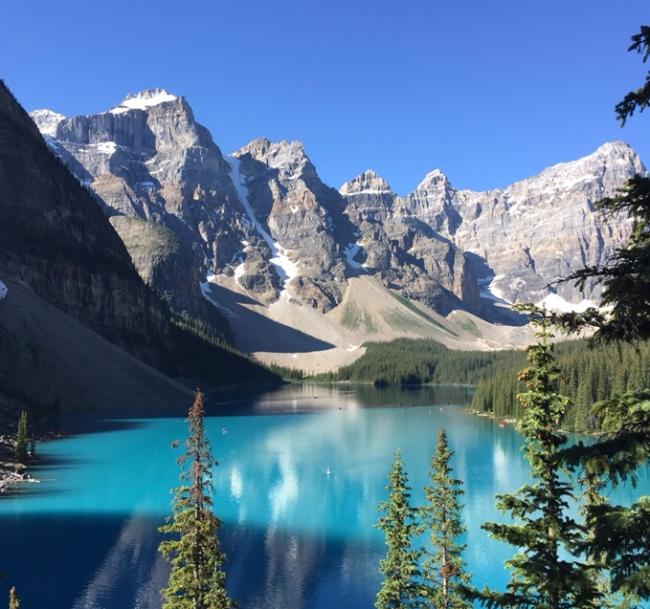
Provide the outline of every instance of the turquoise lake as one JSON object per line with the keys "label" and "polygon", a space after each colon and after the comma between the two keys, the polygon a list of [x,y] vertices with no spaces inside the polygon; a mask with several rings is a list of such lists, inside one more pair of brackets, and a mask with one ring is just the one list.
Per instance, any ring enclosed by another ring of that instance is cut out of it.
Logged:
{"label": "turquoise lake", "polygon": [[[512,555],[512,548],[491,540],[481,528],[482,521],[502,519],[494,507],[494,494],[512,491],[528,480],[528,468],[520,453],[521,439],[513,429],[465,412],[470,392],[463,387],[379,390],[372,387],[336,387],[306,385],[287,387],[254,397],[216,397],[208,405],[206,423],[214,455],[220,463],[215,472],[215,512],[223,520],[222,542],[228,557],[227,567],[229,592],[243,609],[371,609],[380,581],[378,565],[384,549],[382,533],[374,528],[394,450],[401,448],[417,504],[421,499],[438,428],[444,425],[455,453],[455,475],[465,481],[466,561],[477,585],[503,586],[508,578],[502,562]],[[176,460],[182,449],[172,447],[174,440],[184,440],[187,428],[183,417],[164,416],[73,422],[74,435],[38,446],[43,465],[34,472],[43,482],[25,486],[18,494],[0,499],[0,571],[4,573],[0,589],[17,586],[25,609],[158,609],[168,567],[157,554],[158,527],[171,510],[171,488],[179,481]],[[650,491],[646,478],[638,489],[618,488],[611,498],[622,503]]]}

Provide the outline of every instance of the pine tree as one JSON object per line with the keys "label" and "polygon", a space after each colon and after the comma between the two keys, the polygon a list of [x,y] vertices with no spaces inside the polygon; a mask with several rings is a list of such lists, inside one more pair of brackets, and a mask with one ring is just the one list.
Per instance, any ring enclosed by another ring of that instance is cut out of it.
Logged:
{"label": "pine tree", "polygon": [[16,460],[20,463],[25,463],[28,457],[27,450],[27,412],[23,410],[21,413],[18,424],[17,431],[15,449],[15,454]]}
{"label": "pine tree", "polygon": [[451,460],[454,453],[449,448],[445,430],[441,428],[438,434],[436,451],[431,463],[430,482],[424,489],[426,504],[421,510],[423,526],[429,531],[431,544],[433,551],[427,551],[423,565],[423,576],[427,599],[432,609],[471,609],[471,605],[460,592],[459,586],[469,584],[469,577],[465,572],[462,556],[465,546],[459,543],[458,539],[465,531],[461,517],[462,481],[452,478]]}
{"label": "pine tree", "polygon": [[598,608],[600,595],[595,586],[588,566],[580,562],[575,555],[567,560],[561,557],[562,550],[572,553],[581,539],[584,530],[568,513],[568,503],[574,498],[571,482],[562,478],[557,458],[561,447],[567,438],[556,430],[561,423],[569,401],[555,390],[560,372],[555,364],[554,348],[547,313],[532,306],[517,308],[531,313],[538,342],[527,349],[528,367],[520,372],[519,377],[526,385],[527,390],[517,396],[523,408],[523,415],[519,423],[519,429],[525,440],[524,453],[530,465],[532,484],[527,484],[514,494],[498,496],[497,506],[501,511],[510,513],[514,522],[510,524],[487,523],[482,526],[495,538],[520,548],[519,552],[506,563],[511,572],[507,592],[497,592],[486,588],[481,592],[474,591],[472,595],[488,607],[501,607],[547,609],[561,609]]}
{"label": "pine tree", "polygon": [[9,609],[19,609],[21,603],[16,591],[16,587],[12,587],[9,592]]}
{"label": "pine tree", "polygon": [[422,607],[419,564],[420,552],[412,548],[413,538],[421,532],[417,520],[417,511],[410,503],[410,489],[399,449],[395,454],[387,488],[389,492],[388,500],[380,503],[379,510],[384,513],[376,526],[384,532],[387,549],[385,558],[380,561],[380,570],[384,577],[381,587],[376,597],[375,605],[376,609],[401,609]]}
{"label": "pine tree", "polygon": [[212,456],[204,427],[202,394],[198,389],[188,415],[189,433],[185,453],[179,460],[181,485],[174,490],[173,515],[171,521],[160,528],[161,532],[175,537],[160,542],[159,550],[171,564],[171,570],[166,588],[161,591],[165,601],[162,609],[229,609],[235,605],[226,592],[223,565],[225,558],[221,550],[218,537],[220,522],[212,512],[212,468],[217,464]]}

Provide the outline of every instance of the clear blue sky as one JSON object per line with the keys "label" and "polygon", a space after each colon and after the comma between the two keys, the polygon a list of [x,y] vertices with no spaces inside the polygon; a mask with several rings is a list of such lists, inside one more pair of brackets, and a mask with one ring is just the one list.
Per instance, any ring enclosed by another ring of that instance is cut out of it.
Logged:
{"label": "clear blue sky", "polygon": [[229,152],[257,137],[302,140],[323,179],[335,187],[368,167],[377,170],[401,194],[413,188],[433,167],[442,169],[456,187],[480,189],[503,186],[554,163],[585,155],[607,140],[622,139],[630,143],[650,165],[650,112],[633,118],[623,130],[614,119],[613,106],[630,89],[641,85],[648,68],[636,54],[628,53],[629,37],[650,20],[650,2],[537,1],[427,2],[204,2],[8,2],[0,0],[0,74],[27,109],[48,107],[68,115],[95,113],[119,102],[126,93],[157,85],[187,97],[199,121],[208,127],[224,152]]}

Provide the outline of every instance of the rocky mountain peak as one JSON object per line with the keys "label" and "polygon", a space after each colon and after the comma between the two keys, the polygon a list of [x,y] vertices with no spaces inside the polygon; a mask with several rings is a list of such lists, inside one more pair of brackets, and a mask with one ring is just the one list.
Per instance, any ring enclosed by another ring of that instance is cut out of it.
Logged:
{"label": "rocky mountain peak", "polygon": [[449,180],[443,172],[439,169],[434,169],[427,174],[416,188],[416,191],[440,191],[451,187]]}
{"label": "rocky mountain peak", "polygon": [[362,194],[372,194],[376,195],[387,194],[394,194],[389,183],[372,170],[367,170],[345,183],[340,187],[339,192],[344,196],[350,196]]}
{"label": "rocky mountain peak", "polygon": [[623,157],[632,156],[636,157],[637,155],[630,145],[623,141],[619,140],[615,140],[613,141],[604,143],[593,153],[594,155],[611,156],[619,156]]}
{"label": "rocky mountain peak", "polygon": [[151,88],[135,93],[130,93],[123,99],[121,103],[108,111],[113,114],[119,114],[133,110],[141,110],[145,111],[153,107],[163,103],[175,101],[179,99],[178,97],[161,88]]}
{"label": "rocky mountain peak", "polygon": [[558,192],[596,190],[605,190],[616,184],[622,184],[627,178],[636,173],[646,174],[646,170],[638,155],[629,145],[621,141],[613,141],[602,145],[589,155],[573,161],[559,163],[545,169],[537,175],[517,182],[506,188],[504,192],[511,196],[526,191],[539,191],[543,196],[547,196],[551,191]]}
{"label": "rocky mountain peak", "polygon": [[30,116],[35,123],[42,134],[53,137],[56,136],[56,131],[58,126],[66,117],[62,114],[53,111],[48,109],[36,109],[29,113]]}
{"label": "rocky mountain peak", "polygon": [[248,154],[255,160],[289,177],[298,177],[307,172],[315,174],[315,170],[305,150],[302,142],[284,140],[277,142],[272,142],[265,138],[258,138],[235,152],[233,156],[240,158]]}

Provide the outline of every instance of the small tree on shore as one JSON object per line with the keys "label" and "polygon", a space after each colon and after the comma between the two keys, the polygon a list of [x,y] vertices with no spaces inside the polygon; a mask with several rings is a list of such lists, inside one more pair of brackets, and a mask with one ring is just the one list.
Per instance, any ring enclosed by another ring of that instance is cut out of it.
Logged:
{"label": "small tree on shore", "polygon": [[212,490],[212,467],[217,464],[212,456],[203,421],[203,395],[198,389],[188,415],[189,433],[185,454],[179,458],[181,485],[174,490],[173,515],[171,521],[160,528],[161,532],[175,537],[161,542],[159,548],[162,555],[172,564],[167,586],[161,591],[164,598],[163,609],[230,609],[235,605],[226,592],[223,565],[225,557],[221,550],[218,537],[220,522],[213,513]]}
{"label": "small tree on shore", "polygon": [[15,587],[12,587],[9,592],[9,609],[19,609],[21,604]]}
{"label": "small tree on shore", "polygon": [[27,450],[28,445],[27,430],[27,413],[24,409],[21,413],[18,423],[15,448],[15,459],[20,463],[26,463],[28,455]]}
{"label": "small tree on shore", "polygon": [[384,559],[380,563],[380,570],[384,577],[381,587],[376,597],[375,605],[376,609],[403,609],[423,606],[419,579],[421,575],[419,565],[420,552],[413,549],[412,540],[419,533],[420,529],[417,519],[417,511],[410,503],[410,489],[399,449],[395,454],[387,488],[390,497],[378,506],[383,515],[376,526],[384,532],[387,551]]}
{"label": "small tree on shore", "polygon": [[466,600],[458,587],[469,583],[469,576],[465,573],[462,555],[465,546],[459,543],[458,539],[465,531],[461,517],[462,481],[452,477],[451,459],[454,453],[449,448],[445,431],[442,427],[438,433],[436,451],[431,461],[430,482],[424,489],[426,504],[421,510],[423,525],[429,532],[432,551],[426,551],[423,566],[423,573],[425,596],[433,609],[471,609],[471,603]]}

